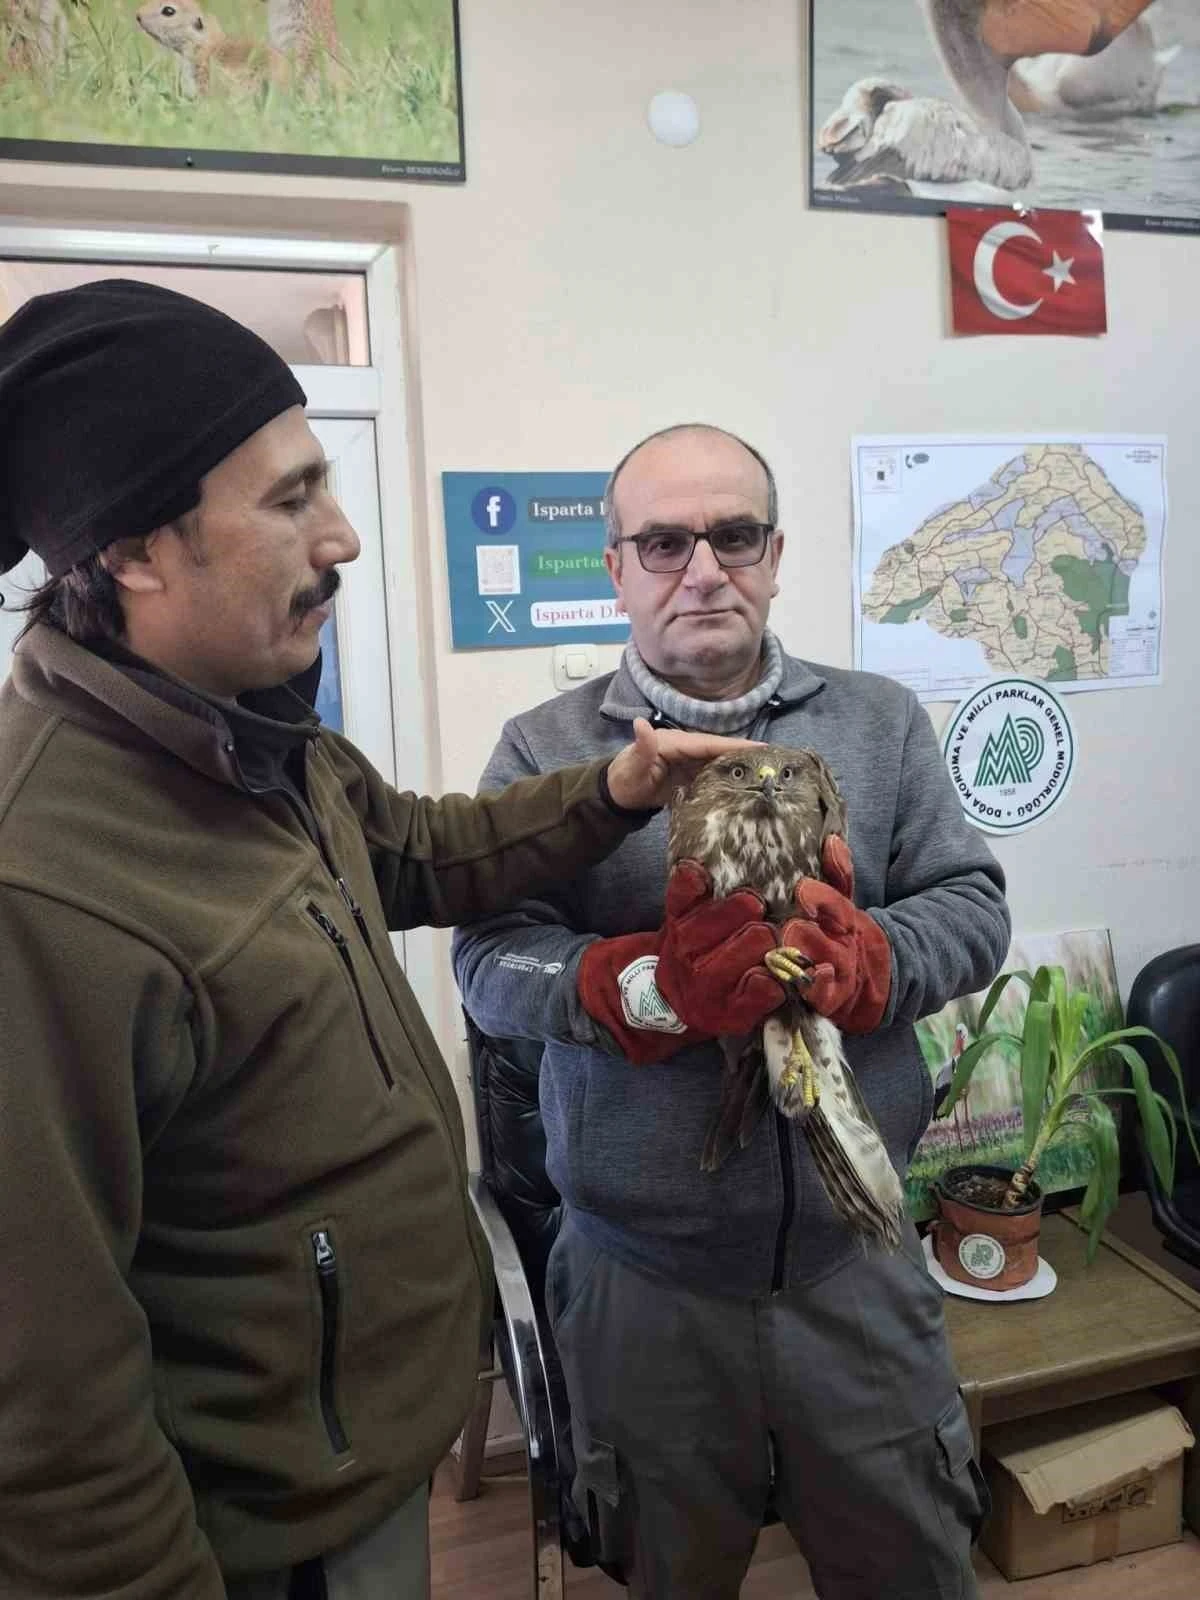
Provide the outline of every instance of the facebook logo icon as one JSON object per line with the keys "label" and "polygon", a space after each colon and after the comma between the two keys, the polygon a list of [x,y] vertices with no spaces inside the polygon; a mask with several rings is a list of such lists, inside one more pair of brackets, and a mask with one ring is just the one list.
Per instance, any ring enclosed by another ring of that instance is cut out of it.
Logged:
{"label": "facebook logo icon", "polygon": [[473,519],[477,527],[485,533],[506,534],[515,524],[517,510],[515,499],[506,491],[498,487],[484,487],[473,498],[471,510]]}

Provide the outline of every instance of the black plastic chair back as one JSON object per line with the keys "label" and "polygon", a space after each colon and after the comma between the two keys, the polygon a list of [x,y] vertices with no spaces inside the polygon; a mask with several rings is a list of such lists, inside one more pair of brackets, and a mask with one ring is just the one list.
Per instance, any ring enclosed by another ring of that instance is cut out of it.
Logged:
{"label": "black plastic chair back", "polygon": [[[1192,1125],[1200,1142],[1200,943],[1166,951],[1146,964],[1134,979],[1126,1011],[1127,1024],[1149,1027],[1170,1045],[1178,1058],[1183,1077]],[[1142,1153],[1143,1174],[1155,1221],[1169,1250],[1200,1267],[1200,1172],[1185,1134],[1181,1127],[1174,1194],[1165,1194],[1143,1149]],[[1159,1050],[1150,1040],[1137,1041],[1147,1062],[1153,1087],[1178,1111],[1179,1089]]]}

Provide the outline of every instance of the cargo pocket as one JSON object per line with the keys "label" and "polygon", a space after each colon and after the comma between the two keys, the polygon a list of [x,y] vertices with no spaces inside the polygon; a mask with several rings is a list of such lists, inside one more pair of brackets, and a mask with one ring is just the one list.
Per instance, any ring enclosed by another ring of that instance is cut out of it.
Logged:
{"label": "cargo pocket", "polygon": [[618,1458],[613,1446],[573,1426],[572,1439],[576,1455],[576,1471],[573,1496],[575,1504],[586,1523],[591,1552],[598,1565],[616,1582],[625,1583],[632,1564],[632,1533],[628,1519],[628,1504],[622,1498]]}
{"label": "cargo pocket", "polygon": [[941,1476],[948,1489],[939,1500],[939,1510],[947,1536],[952,1538],[955,1530],[948,1523],[947,1512],[961,1525],[968,1526],[972,1545],[977,1541],[984,1521],[991,1508],[990,1492],[974,1455],[974,1442],[964,1400],[959,1392],[951,1405],[935,1425],[938,1465]]}

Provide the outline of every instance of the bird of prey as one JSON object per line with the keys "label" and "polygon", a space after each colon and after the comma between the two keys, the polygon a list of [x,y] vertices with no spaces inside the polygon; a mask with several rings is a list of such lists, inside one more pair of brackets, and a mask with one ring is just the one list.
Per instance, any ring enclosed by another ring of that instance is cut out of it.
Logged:
{"label": "bird of prey", "polygon": [[[859,1232],[896,1247],[904,1209],[903,1189],[877,1127],[846,1062],[839,1029],[805,1003],[806,960],[798,951],[784,947],[768,953],[765,963],[785,988],[784,1003],[753,1034],[720,1037],[725,1060],[720,1107],[708,1135],[700,1166],[707,1171],[717,1170],[737,1146],[745,1147],[772,1100],[784,1116],[801,1122],[818,1172],[834,1210]],[[822,876],[823,847],[832,834],[846,836],[846,807],[827,764],[812,750],[766,746],[733,753],[710,762],[673,798],[669,833],[669,862],[696,861],[709,873],[718,899],[747,887],[763,898],[766,918],[780,926],[796,915],[794,893],[800,878]]]}

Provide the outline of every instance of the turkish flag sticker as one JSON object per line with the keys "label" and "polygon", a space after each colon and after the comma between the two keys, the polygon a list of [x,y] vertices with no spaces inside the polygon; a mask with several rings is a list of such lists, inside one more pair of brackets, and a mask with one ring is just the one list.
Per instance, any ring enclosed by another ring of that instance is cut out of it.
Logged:
{"label": "turkish flag sticker", "polygon": [[948,211],[953,328],[958,333],[1093,335],[1107,332],[1101,217],[1100,212],[958,208]]}

